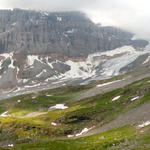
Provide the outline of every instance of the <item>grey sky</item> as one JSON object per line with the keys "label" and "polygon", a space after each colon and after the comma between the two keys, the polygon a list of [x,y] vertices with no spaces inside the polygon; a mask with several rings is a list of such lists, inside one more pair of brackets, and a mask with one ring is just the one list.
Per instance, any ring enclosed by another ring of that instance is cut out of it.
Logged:
{"label": "grey sky", "polygon": [[150,41],[150,31],[149,27],[150,21],[150,0],[0,0],[0,8],[16,8],[35,9],[39,10],[58,11],[62,11],[67,10],[65,11],[74,10],[79,10],[84,12],[88,14],[91,19],[95,22],[101,22],[102,25],[114,25],[133,32],[137,34],[137,37],[149,39]]}

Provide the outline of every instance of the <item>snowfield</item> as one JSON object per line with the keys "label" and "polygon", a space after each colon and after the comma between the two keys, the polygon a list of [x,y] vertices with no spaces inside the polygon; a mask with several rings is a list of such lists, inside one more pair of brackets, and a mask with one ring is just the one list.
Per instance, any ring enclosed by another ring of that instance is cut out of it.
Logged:
{"label": "snowfield", "polygon": [[[119,75],[121,69],[134,61],[140,56],[150,52],[146,51],[139,51],[135,50],[132,46],[124,46],[113,50],[104,52],[100,52],[89,55],[86,61],[74,62],[70,60],[66,61],[65,64],[69,66],[70,66],[71,69],[65,73],[60,75],[55,78],[60,79],[69,79],[82,78],[83,80],[89,78],[93,78],[97,76],[100,76],[102,79],[114,76]],[[98,73],[96,68],[99,67],[100,65],[102,69],[101,69]]]}
{"label": "snowfield", "polygon": [[69,107],[65,106],[65,104],[56,104],[56,105],[49,108],[49,111],[57,109],[59,109],[63,110],[68,108]]}

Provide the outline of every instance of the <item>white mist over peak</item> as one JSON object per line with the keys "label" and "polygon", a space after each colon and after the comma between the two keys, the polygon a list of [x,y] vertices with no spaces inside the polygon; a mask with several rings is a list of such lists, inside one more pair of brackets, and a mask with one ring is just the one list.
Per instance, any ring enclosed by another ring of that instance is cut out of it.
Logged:
{"label": "white mist over peak", "polygon": [[74,1],[68,0],[57,0],[53,1],[45,0],[21,0],[23,1],[17,0],[0,0],[0,9],[13,8],[17,8],[30,9],[48,11],[82,11],[86,13],[94,22],[99,23],[100,23],[105,26],[107,25],[111,26],[116,26],[132,32],[135,33],[138,38],[142,38],[150,40],[150,32],[149,28],[150,20],[150,11],[149,7],[150,5],[150,1],[148,0],[120,0],[112,0],[114,1],[106,0],[94,0],[96,1],[88,0],[78,0]]}

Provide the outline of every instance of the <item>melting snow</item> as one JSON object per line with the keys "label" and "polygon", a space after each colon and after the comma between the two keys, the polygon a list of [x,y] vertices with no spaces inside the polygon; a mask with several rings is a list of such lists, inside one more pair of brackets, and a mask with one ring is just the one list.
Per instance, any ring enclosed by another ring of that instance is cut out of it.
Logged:
{"label": "melting snow", "polygon": [[61,109],[63,110],[68,108],[68,107],[64,105],[66,104],[56,104],[56,105],[49,108],[49,112],[50,110]]}
{"label": "melting snow", "polygon": [[[97,75],[96,68],[97,67],[101,65],[102,68],[100,72],[99,73],[100,76],[106,78],[106,77],[110,77],[116,75],[118,75],[120,71],[120,69],[131,63],[139,57],[139,56],[144,54],[148,52],[138,51],[137,51],[131,46],[124,46],[110,51],[94,53],[95,54],[90,54],[86,60],[87,61],[74,62],[70,60],[66,61],[64,64],[68,65],[71,69],[65,73],[55,78],[63,79],[67,79],[78,78],[86,79],[91,77],[95,77]],[[122,56],[116,56],[120,54],[122,54]],[[106,58],[106,57],[113,57],[111,58]],[[105,57],[103,56],[107,56]]]}
{"label": "melting snow", "polygon": [[13,25],[11,26],[15,26],[17,23],[17,22],[15,22],[11,24]]}
{"label": "melting snow", "polygon": [[[45,80],[47,82],[51,81],[49,80],[59,79],[63,80],[64,79],[75,79],[79,78],[86,79],[98,76],[102,78],[110,77],[116,75],[118,75],[120,71],[120,69],[131,63],[135,60],[141,55],[145,54],[145,52],[141,51],[137,51],[131,46],[124,46],[110,51],[94,53],[95,54],[90,54],[86,60],[86,61],[75,62],[70,60],[69,60],[65,62],[60,62],[63,63],[66,65],[70,66],[70,70],[64,73],[65,74],[56,75],[58,76],[55,75]],[[35,60],[36,60],[44,64],[46,64],[52,69],[54,69],[53,62],[49,62],[48,59],[51,57],[46,57],[45,60],[47,61],[43,61],[36,55],[29,55],[27,58],[27,60],[28,66],[33,67]],[[99,87],[111,84],[113,83],[104,83],[106,84],[96,85]],[[46,70],[43,70],[40,74],[36,75],[36,77],[40,77]],[[101,66],[102,68],[98,73],[96,67],[98,67]],[[10,54],[5,54],[5,58],[6,57],[10,56]],[[75,29],[70,30],[72,31],[67,31],[70,33],[74,31]],[[14,63],[11,63],[10,67],[14,67],[11,65]],[[25,83],[27,80],[24,81],[24,82]],[[117,56],[120,55],[121,53],[121,56]],[[109,59],[107,58],[108,56],[109,58]],[[56,64],[58,62],[57,60]],[[30,86],[33,87],[35,86]]]}
{"label": "melting snow", "polygon": [[75,29],[71,29],[73,30],[69,30],[65,33],[74,33],[75,31]]}
{"label": "melting snow", "polygon": [[69,135],[66,137],[70,138],[74,137],[74,135]]}
{"label": "melting snow", "polygon": [[121,96],[117,96],[113,98],[112,101],[114,101],[118,100]]}
{"label": "melting snow", "polygon": [[61,22],[62,20],[62,18],[61,17],[57,17],[57,21]]}
{"label": "melting snow", "polygon": [[97,56],[107,56],[111,57],[119,54],[128,53],[129,54],[136,53],[136,50],[131,46],[122,46],[124,47],[116,48],[116,49],[104,52],[101,52],[95,53],[91,55],[90,56],[90,57]]}
{"label": "melting snow", "polygon": [[148,58],[141,64],[145,64],[149,62],[150,62],[150,56],[148,56]]}
{"label": "melting snow", "polygon": [[75,135],[76,137],[79,136],[80,136],[85,133],[89,131],[91,128],[90,129],[86,128],[84,128],[81,132]]}
{"label": "melting snow", "polygon": [[56,126],[58,125],[54,122],[52,122],[51,124],[52,126]]}
{"label": "melting snow", "polygon": [[142,128],[146,126],[150,125],[150,121],[147,121],[143,123],[144,124],[138,125],[138,127]]}
{"label": "melting snow", "polygon": [[29,66],[32,66],[33,65],[35,60],[38,60],[38,56],[34,55],[29,55],[27,58],[27,62]]}
{"label": "melting snow", "polygon": [[53,70],[53,65],[52,64],[54,63],[51,63],[48,61],[49,57],[46,57],[46,62]]}
{"label": "melting snow", "polygon": [[0,115],[2,117],[7,117],[9,115],[5,115],[9,112],[7,111],[3,113]]}
{"label": "melting snow", "polygon": [[48,16],[49,14],[49,12],[41,12],[42,15]]}
{"label": "melting snow", "polygon": [[[6,53],[0,54],[0,56],[4,57],[6,61],[7,58],[10,58],[11,62],[8,67],[14,69],[15,68],[13,64],[14,64],[13,53],[13,52],[9,53]],[[1,68],[1,64],[0,66]]]}
{"label": "melting snow", "polygon": [[47,97],[51,97],[53,95],[46,95]]}
{"label": "melting snow", "polygon": [[118,75],[121,68],[122,68],[133,62],[135,60],[142,54],[140,53],[135,53],[131,54],[127,54],[120,57],[110,59],[103,64],[102,67],[103,68],[101,72],[103,76],[107,76],[108,77]]}
{"label": "melting snow", "polygon": [[132,98],[131,101],[135,101],[135,100],[139,99],[139,96]]}
{"label": "melting snow", "polygon": [[13,56],[13,52],[11,53],[6,53],[0,54],[0,56],[4,57],[6,59]]}
{"label": "melting snow", "polygon": [[22,82],[24,83],[26,83],[30,80],[28,79],[23,79]]}
{"label": "melting snow", "polygon": [[39,77],[43,74],[47,72],[45,68],[42,72],[35,76],[38,77]]}
{"label": "melting snow", "polygon": [[41,85],[41,83],[33,85],[27,85],[23,87],[25,88],[30,88],[37,87]]}
{"label": "melting snow", "polygon": [[64,74],[63,73],[60,77],[62,76],[62,79],[73,78],[81,78],[85,79],[89,77],[93,77],[91,76],[95,75],[96,72],[92,65],[90,65],[86,62],[74,62],[70,60],[65,63],[71,67],[71,69]]}
{"label": "melting snow", "polygon": [[9,147],[13,147],[15,145],[11,144],[8,144]]}
{"label": "melting snow", "polygon": [[109,82],[97,85],[97,87],[100,87],[112,84],[118,82],[123,81],[121,80],[117,80],[115,81]]}
{"label": "melting snow", "polygon": [[32,99],[35,99],[36,97],[37,96],[33,96]]}
{"label": "melting snow", "polygon": [[88,130],[88,128],[84,128],[80,133],[73,135],[69,135],[67,136],[68,138],[77,137],[82,135],[92,129],[93,127],[89,128]]}
{"label": "melting snow", "polygon": [[18,88],[14,91],[12,92],[16,92],[21,91],[21,88],[20,87],[16,87]]}
{"label": "melting snow", "polygon": [[42,62],[38,55],[28,55],[27,58],[27,62],[29,66],[32,66],[34,64],[35,60],[39,61],[41,63],[45,63],[43,62]]}

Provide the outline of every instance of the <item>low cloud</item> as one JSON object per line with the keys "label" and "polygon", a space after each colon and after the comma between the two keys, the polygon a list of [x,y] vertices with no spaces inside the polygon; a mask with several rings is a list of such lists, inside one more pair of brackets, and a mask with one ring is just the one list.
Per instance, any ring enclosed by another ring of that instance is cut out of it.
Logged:
{"label": "low cloud", "polygon": [[98,23],[98,22],[102,24],[103,25],[111,25],[119,27],[132,32],[135,33],[137,38],[144,38],[150,40],[150,31],[149,27],[150,21],[150,11],[149,7],[150,5],[150,1],[148,0],[74,0],[76,1],[68,0],[57,0],[53,1],[49,0],[0,0],[0,4],[1,4],[0,8],[13,8],[34,9],[38,10],[55,11],[82,11],[86,13],[94,22]]}

